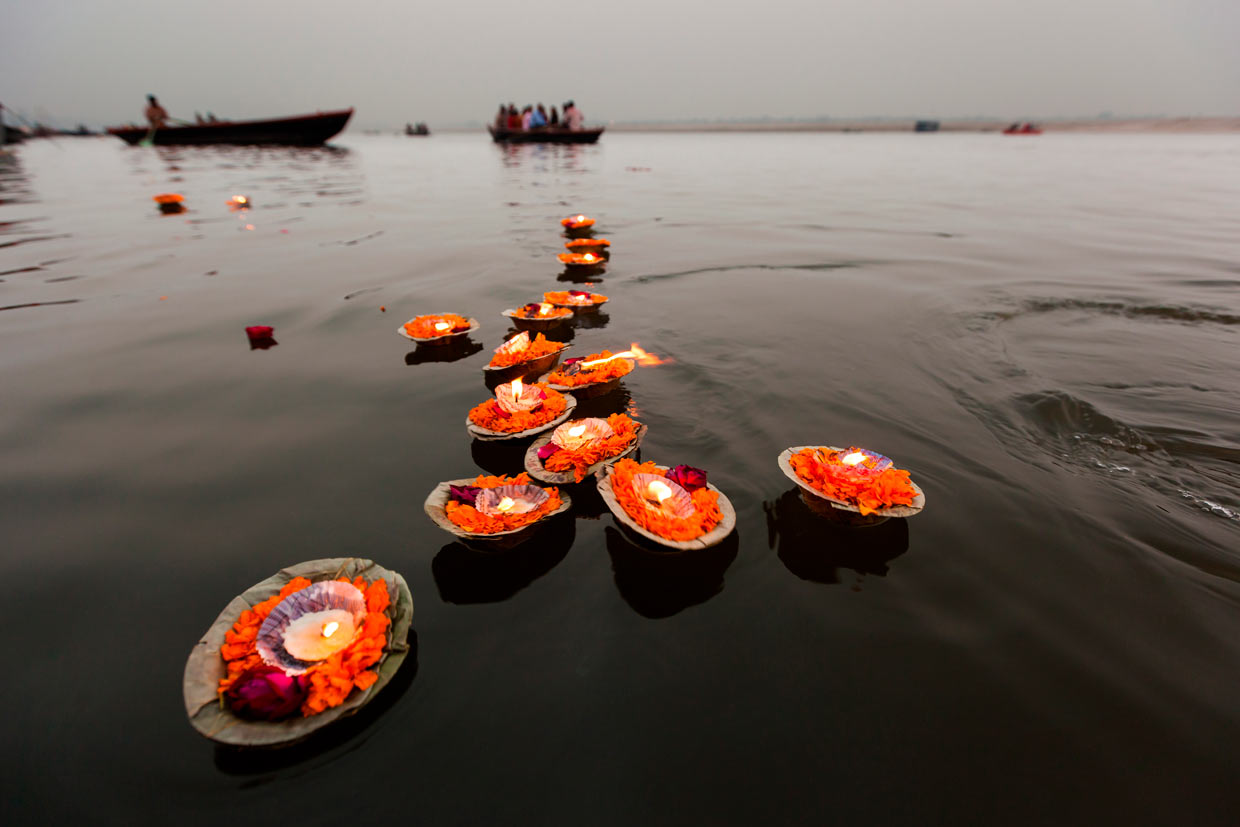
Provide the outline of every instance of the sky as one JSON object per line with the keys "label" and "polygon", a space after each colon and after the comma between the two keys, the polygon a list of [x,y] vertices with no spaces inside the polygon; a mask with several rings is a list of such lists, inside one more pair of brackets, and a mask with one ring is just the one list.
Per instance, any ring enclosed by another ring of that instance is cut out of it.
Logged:
{"label": "sky", "polygon": [[631,0],[605,4],[592,0],[209,0],[0,0],[0,103],[32,119],[94,126],[141,120],[145,93],[156,93],[173,117],[190,118],[196,110],[231,118],[278,116],[354,106],[354,126],[391,126],[417,120],[444,127],[489,121],[499,102],[558,104],[574,98],[591,123],[759,118],[992,117],[1007,120],[1100,115],[1240,115],[1240,0],[750,0]]}

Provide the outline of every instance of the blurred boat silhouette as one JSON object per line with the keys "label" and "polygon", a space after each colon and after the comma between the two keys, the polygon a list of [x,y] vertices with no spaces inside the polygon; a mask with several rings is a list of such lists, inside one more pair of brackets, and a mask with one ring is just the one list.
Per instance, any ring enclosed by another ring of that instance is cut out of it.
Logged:
{"label": "blurred boat silhouette", "polygon": [[415,125],[409,124],[407,122],[405,129],[405,135],[410,136],[429,136],[430,130],[425,122],[420,122]]}
{"label": "blurred boat silhouette", "polygon": [[488,130],[496,143],[595,143],[604,131],[603,127],[579,130],[571,130],[552,127],[527,130],[499,129],[493,126],[487,126]]}
{"label": "blurred boat silhouette", "polygon": [[353,113],[353,108],[278,119],[249,121],[223,121],[162,127],[154,130],[144,127],[111,127],[107,132],[133,145],[146,141],[160,145],[203,144],[273,144],[309,146],[320,145],[343,129]]}
{"label": "blurred boat silhouette", "polygon": [[1004,130],[1002,134],[1009,135],[1038,135],[1042,134],[1042,130],[1031,123],[1014,123]]}

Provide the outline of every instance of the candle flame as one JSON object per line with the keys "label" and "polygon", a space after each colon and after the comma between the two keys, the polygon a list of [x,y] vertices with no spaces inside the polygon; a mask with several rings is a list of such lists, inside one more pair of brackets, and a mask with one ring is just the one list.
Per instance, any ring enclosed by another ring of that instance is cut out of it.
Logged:
{"label": "candle flame", "polygon": [[586,216],[582,215],[583,214],[578,214],[574,220],[576,223],[580,223],[586,220]]}
{"label": "candle flame", "polygon": [[866,459],[866,455],[859,451],[851,453],[841,458],[842,463],[849,466],[855,466],[861,463]]}
{"label": "candle flame", "polygon": [[523,391],[523,383],[520,377],[514,379],[510,386],[513,400],[516,401],[521,398]]}
{"label": "candle flame", "polygon": [[591,263],[595,261],[596,257],[591,253],[587,253],[583,255],[583,260]]}
{"label": "candle flame", "polygon": [[584,423],[573,427],[568,430],[568,435],[572,437],[580,437],[585,433],[586,427]]}
{"label": "candle flame", "polygon": [[445,322],[439,322],[434,325],[434,329],[441,332],[449,330],[452,324]]}
{"label": "candle flame", "polygon": [[672,495],[672,489],[665,483],[656,480],[650,482],[647,487],[648,494],[657,499],[658,503],[661,504]]}
{"label": "candle flame", "polygon": [[540,303],[539,308],[538,315],[543,316],[547,316],[552,312],[553,306],[549,303],[543,302],[545,303]]}
{"label": "candle flame", "polygon": [[325,623],[322,630],[322,636],[325,638],[329,638],[339,629],[340,623],[333,621]]}
{"label": "candle flame", "polygon": [[512,498],[504,496],[496,506],[496,509],[501,512],[508,512],[515,506],[515,502]]}

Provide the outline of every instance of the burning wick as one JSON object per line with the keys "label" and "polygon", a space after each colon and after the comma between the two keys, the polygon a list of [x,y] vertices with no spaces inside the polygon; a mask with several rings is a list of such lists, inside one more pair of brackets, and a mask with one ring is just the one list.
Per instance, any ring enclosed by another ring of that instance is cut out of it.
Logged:
{"label": "burning wick", "polygon": [[587,217],[579,213],[574,219],[575,223],[579,223],[583,222]]}
{"label": "burning wick", "polygon": [[672,489],[664,483],[656,480],[649,483],[647,487],[647,492],[648,496],[654,499],[661,506],[665,500],[672,496]]}
{"label": "burning wick", "polygon": [[248,200],[245,196],[241,195],[235,195],[232,200],[233,200],[234,204],[241,206],[248,204]]}
{"label": "burning wick", "polygon": [[553,306],[549,303],[540,303],[539,308],[538,315],[542,316],[546,316],[550,314],[553,308]]}
{"label": "burning wick", "polygon": [[434,329],[439,332],[445,332],[451,328],[451,324],[446,322],[439,322],[434,325]]}
{"label": "burning wick", "polygon": [[595,257],[592,253],[587,253],[583,255],[583,260],[587,262],[591,262],[595,261]]}
{"label": "burning wick", "polygon": [[855,466],[861,463],[866,459],[866,456],[863,452],[858,451],[846,455],[840,459],[842,463],[849,466]]}
{"label": "burning wick", "polygon": [[523,381],[519,378],[515,378],[511,384],[512,401],[519,401],[523,392]]}
{"label": "burning wick", "polygon": [[586,428],[585,423],[571,428],[567,432],[570,437],[581,437],[585,432]]}
{"label": "burning wick", "polygon": [[515,501],[509,497],[503,497],[500,502],[496,506],[497,510],[505,513],[511,510],[515,505]]}
{"label": "burning wick", "polygon": [[329,638],[338,630],[340,623],[333,621],[324,624],[322,631],[322,636],[325,638]]}

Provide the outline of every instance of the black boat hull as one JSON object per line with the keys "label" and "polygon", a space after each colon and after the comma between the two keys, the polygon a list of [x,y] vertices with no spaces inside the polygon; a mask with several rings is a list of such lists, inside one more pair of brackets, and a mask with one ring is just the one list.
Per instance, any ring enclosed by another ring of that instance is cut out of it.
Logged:
{"label": "black boat hull", "polygon": [[168,127],[152,130],[140,127],[116,127],[108,129],[109,133],[134,146],[148,139],[157,145],[251,144],[269,144],[311,146],[320,145],[344,129],[353,112],[349,109],[310,115],[261,121],[223,122]]}
{"label": "black boat hull", "polygon": [[526,131],[520,130],[498,129],[493,126],[488,126],[488,130],[496,143],[576,143],[581,144],[597,142],[605,128],[574,130],[550,128],[542,128]]}

